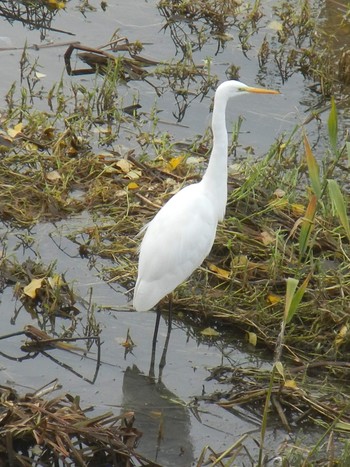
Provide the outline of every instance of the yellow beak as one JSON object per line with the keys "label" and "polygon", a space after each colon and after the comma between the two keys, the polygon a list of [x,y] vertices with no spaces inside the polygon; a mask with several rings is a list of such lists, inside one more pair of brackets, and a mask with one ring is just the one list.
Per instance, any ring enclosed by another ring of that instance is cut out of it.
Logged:
{"label": "yellow beak", "polygon": [[273,90],[261,88],[249,87],[250,86],[242,88],[241,89],[242,91],[254,93],[272,94],[280,94],[280,92],[275,90]]}

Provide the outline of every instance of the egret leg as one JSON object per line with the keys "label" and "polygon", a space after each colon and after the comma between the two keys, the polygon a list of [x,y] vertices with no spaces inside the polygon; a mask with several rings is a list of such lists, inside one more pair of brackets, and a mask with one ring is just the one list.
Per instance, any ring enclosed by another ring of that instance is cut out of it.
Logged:
{"label": "egret leg", "polygon": [[154,379],[155,377],[155,369],[154,371],[155,364],[155,360],[157,341],[158,333],[161,314],[160,308],[161,307],[157,306],[156,319],[155,325],[152,342],[152,346],[151,359],[150,365],[149,376]]}
{"label": "egret leg", "polygon": [[172,306],[173,304],[172,295],[171,293],[168,297],[169,312],[168,321],[168,326],[166,338],[162,354],[159,365],[159,382],[161,381],[162,377],[162,373],[164,368],[166,364],[166,358],[170,336],[172,328]]}

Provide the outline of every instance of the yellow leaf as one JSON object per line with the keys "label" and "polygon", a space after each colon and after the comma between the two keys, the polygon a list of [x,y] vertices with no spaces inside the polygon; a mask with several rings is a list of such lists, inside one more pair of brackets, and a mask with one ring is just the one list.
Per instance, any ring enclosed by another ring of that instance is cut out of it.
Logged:
{"label": "yellow leaf", "polygon": [[181,164],[184,158],[184,156],[178,156],[176,157],[172,157],[174,158],[170,159],[169,164],[171,170],[175,170],[179,164]]}
{"label": "yellow leaf", "polygon": [[343,343],[346,336],[349,330],[347,325],[343,325],[339,331],[335,338],[335,345],[338,346],[342,344]]}
{"label": "yellow leaf", "polygon": [[267,301],[271,304],[274,305],[278,303],[282,300],[282,297],[279,296],[275,294],[271,293],[269,293],[267,297]]}
{"label": "yellow leaf", "polygon": [[300,216],[304,215],[305,211],[305,206],[301,204],[298,204],[295,203],[291,204],[291,209],[294,215]]}
{"label": "yellow leaf", "polygon": [[139,185],[135,182],[130,182],[127,186],[127,188],[133,190],[139,188]]}
{"label": "yellow leaf", "polygon": [[248,332],[248,342],[255,347],[257,344],[257,334],[253,332]]}
{"label": "yellow leaf", "polygon": [[221,278],[226,280],[230,278],[230,271],[220,268],[213,264],[209,264],[209,270],[210,270],[215,273],[215,274]]}
{"label": "yellow leaf", "polygon": [[220,335],[216,330],[210,327],[208,327],[201,331],[201,334],[205,336],[212,337],[216,337]]}
{"label": "yellow leaf", "polygon": [[125,348],[127,349],[131,349],[135,347],[135,344],[128,339],[124,341],[123,341],[121,345]]}
{"label": "yellow leaf", "polygon": [[299,389],[298,388],[297,384],[295,380],[286,380],[284,383],[284,387],[295,389]]}
{"label": "yellow leaf", "polygon": [[37,290],[41,288],[44,278],[40,278],[42,279],[32,279],[32,280],[28,285],[24,287],[24,294],[34,299],[36,296]]}
{"label": "yellow leaf", "polygon": [[262,242],[265,246],[266,246],[270,244],[275,242],[275,240],[274,236],[269,233],[270,232],[264,231],[260,234]]}
{"label": "yellow leaf", "polygon": [[50,8],[55,9],[62,9],[66,7],[65,1],[53,0],[46,0],[46,2]]}
{"label": "yellow leaf", "polygon": [[7,132],[8,135],[13,138],[17,136],[22,131],[23,127],[23,123],[19,123],[13,127],[8,129]]}

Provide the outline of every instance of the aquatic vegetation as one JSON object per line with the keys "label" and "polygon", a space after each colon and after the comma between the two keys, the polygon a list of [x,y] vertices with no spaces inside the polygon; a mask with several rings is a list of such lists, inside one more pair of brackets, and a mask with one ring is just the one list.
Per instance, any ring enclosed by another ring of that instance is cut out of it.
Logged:
{"label": "aquatic vegetation", "polygon": [[55,381],[45,387],[40,389],[34,393],[21,396],[10,387],[1,386],[2,422],[0,428],[0,456],[5,462],[10,460],[13,465],[30,466],[38,462],[47,465],[53,465],[64,462],[69,458],[69,463],[73,462],[77,465],[86,465],[92,462],[96,462],[100,465],[151,465],[148,460],[134,451],[133,447],[140,436],[140,432],[133,426],[133,412],[125,413],[119,416],[115,416],[111,413],[105,413],[98,416],[91,417],[87,415],[88,408],[81,408],[79,397],[74,398],[68,394],[48,399],[47,395],[61,387]]}
{"label": "aquatic vegetation", "polygon": [[[295,9],[288,1],[275,5],[273,20],[265,18],[262,2],[162,2],[157,5],[164,21],[163,30],[170,33],[180,57],[166,62],[146,58],[145,46],[137,40],[129,41],[116,33],[106,48],[96,48],[67,44],[66,67],[72,81],[61,78],[47,91],[42,84],[40,62],[31,58],[29,46],[24,48],[20,62],[21,86],[13,84],[6,95],[7,108],[1,114],[2,131],[0,135],[0,216],[5,229],[22,229],[23,249],[32,246],[31,227],[41,222],[73,218],[86,211],[93,221],[66,234],[77,246],[80,255],[97,262],[100,258],[113,260],[101,270],[101,279],[132,289],[135,279],[139,229],[173,193],[189,181],[200,179],[211,145],[211,132],[179,142],[160,126],[159,108],[142,109],[137,93],[125,104],[119,92],[121,83],[140,80],[159,96],[171,88],[177,104],[176,119],[180,122],[192,100],[205,97],[218,81],[212,56],[196,64],[196,55],[209,40],[216,43],[217,53],[233,40],[229,32],[234,27],[241,50],[247,56],[257,52],[261,79],[278,75],[283,83],[297,73],[310,80],[311,92],[320,91],[326,106],[311,112],[292,134],[279,136],[265,156],[258,160],[252,156],[253,149],[239,147],[240,119],[233,129],[230,155],[239,150],[247,157],[230,167],[229,204],[225,221],[220,225],[212,254],[198,271],[175,291],[174,312],[182,320],[210,323],[209,339],[226,331],[237,332],[254,347],[276,352],[273,370],[257,372],[233,367],[211,369],[210,378],[233,385],[231,391],[201,397],[234,412],[240,405],[261,415],[261,463],[266,423],[283,425],[287,431],[305,420],[323,427],[328,444],[332,447],[334,432],[349,432],[348,396],[335,387],[335,381],[348,379],[350,266],[349,181],[350,145],[338,127],[337,109],[341,108],[341,90],[348,77],[347,50],[340,53],[339,67],[330,51],[327,31],[321,31],[309,1],[300,1]],[[84,354],[93,345],[99,349],[99,328],[93,303],[82,304],[64,275],[55,273],[55,264],[44,265],[41,261],[18,261],[15,252],[8,257],[4,245],[0,260],[0,289],[11,288],[16,301],[14,323],[19,313],[28,312],[37,325],[23,330],[27,340],[21,349],[26,357],[52,348]],[[50,402],[33,399],[24,407],[24,399],[9,390],[2,397],[13,432],[17,434],[15,422],[25,423],[32,434],[33,407],[43,407]],[[330,110],[327,124],[318,123],[327,137],[327,148],[320,153],[308,136],[308,122],[318,118],[325,108]],[[100,422],[120,440],[126,433],[109,415],[97,422],[78,417],[77,422],[92,424],[100,437]],[[312,448],[306,455],[291,453],[296,465],[314,461]],[[243,438],[214,459],[223,459],[245,446]],[[71,411],[70,398],[51,402],[58,412]],[[239,67],[230,62],[226,75],[237,78]],[[14,400],[21,416],[15,421],[9,406]],[[81,73],[91,75],[88,83],[73,79]],[[342,27],[348,28],[348,12],[343,13]],[[92,6],[87,2],[80,2],[84,14]],[[71,439],[59,439],[71,447]],[[76,69],[72,57],[80,61]],[[125,446],[117,444],[123,455]]]}

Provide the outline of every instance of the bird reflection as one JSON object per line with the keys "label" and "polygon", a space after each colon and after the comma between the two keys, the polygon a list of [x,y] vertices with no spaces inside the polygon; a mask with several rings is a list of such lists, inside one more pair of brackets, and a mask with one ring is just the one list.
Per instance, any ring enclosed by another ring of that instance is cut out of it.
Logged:
{"label": "bird reflection", "polygon": [[[171,330],[171,323],[169,322],[165,342],[160,360],[158,378],[155,377],[155,364],[157,340],[156,331],[152,343],[152,352],[149,375],[142,373],[136,365],[127,368],[124,374],[123,383],[123,411],[133,411],[135,415],[135,425],[142,433],[139,443],[138,451],[151,460],[164,466],[185,465],[190,465],[194,460],[193,448],[190,435],[190,416],[189,409],[175,394],[168,390],[162,380],[162,374],[166,361],[166,356]],[[157,319],[159,325],[160,314],[158,312]]]}

